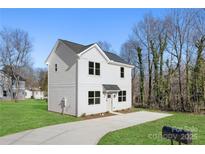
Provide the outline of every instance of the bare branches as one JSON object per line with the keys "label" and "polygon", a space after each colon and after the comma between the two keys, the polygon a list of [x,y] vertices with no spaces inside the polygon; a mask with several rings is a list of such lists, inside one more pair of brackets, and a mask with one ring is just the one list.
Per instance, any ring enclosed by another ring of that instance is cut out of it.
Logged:
{"label": "bare branches", "polygon": [[[151,15],[146,15],[142,20],[135,24],[129,41],[130,44],[125,47],[127,51],[135,50],[136,51],[139,46],[141,48],[143,58],[142,59],[145,70],[145,78],[144,82],[145,92],[145,103],[148,107],[156,107],[184,111],[192,111],[193,106],[191,105],[190,100],[193,97],[190,88],[194,81],[193,76],[198,83],[198,79],[197,76],[200,76],[200,81],[197,86],[201,92],[205,94],[204,89],[202,83],[205,83],[205,78],[201,75],[205,70],[205,51],[204,53],[205,45],[205,12],[200,9],[172,9],[163,17],[154,17]],[[140,71],[140,64],[138,60],[133,63],[139,67],[136,67],[138,75]],[[200,71],[198,71],[198,75],[193,75],[193,72],[200,63]],[[140,92],[140,81],[138,81],[139,85],[135,91]],[[140,94],[136,93],[136,98]],[[152,102],[156,103],[152,106]],[[135,78],[140,79],[140,76]]]}
{"label": "bare branches", "polygon": [[98,41],[97,43],[102,49],[103,50],[108,52],[112,52],[112,45],[106,41]]}
{"label": "bare branches", "polygon": [[15,84],[17,91],[15,92],[17,96],[18,94],[19,74],[21,68],[25,66],[28,62],[28,61],[32,47],[32,44],[30,39],[28,33],[19,29],[11,29],[5,28],[1,31],[0,32],[0,40],[1,44],[0,49],[0,58],[1,56],[0,63],[1,69],[3,69],[6,73],[8,75],[12,77],[12,83],[15,82]]}

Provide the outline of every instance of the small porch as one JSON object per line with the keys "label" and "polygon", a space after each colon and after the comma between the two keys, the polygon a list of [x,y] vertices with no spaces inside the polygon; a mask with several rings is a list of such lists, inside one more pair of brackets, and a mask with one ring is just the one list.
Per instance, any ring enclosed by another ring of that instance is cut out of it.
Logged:
{"label": "small porch", "polygon": [[108,84],[104,84],[102,85],[103,87],[103,92],[106,98],[106,107],[107,111],[111,112],[115,110],[114,106],[112,105],[119,100],[117,98],[118,94],[118,91],[119,93],[120,89],[118,85]]}

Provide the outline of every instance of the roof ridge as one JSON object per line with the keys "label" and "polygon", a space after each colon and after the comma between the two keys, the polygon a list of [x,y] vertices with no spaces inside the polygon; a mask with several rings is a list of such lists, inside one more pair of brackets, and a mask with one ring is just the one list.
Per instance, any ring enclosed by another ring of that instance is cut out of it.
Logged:
{"label": "roof ridge", "polygon": [[66,40],[62,39],[59,39],[59,40],[68,42],[74,44],[84,46],[88,46],[86,45],[85,45],[71,41]]}
{"label": "roof ridge", "polygon": [[[84,45],[70,41],[65,40],[61,39],[58,40],[60,40],[65,44],[73,51],[77,54],[78,54],[90,47],[95,44],[97,44],[99,47],[98,43],[93,43],[86,45]],[[130,64],[124,60],[121,56],[116,53],[110,52],[111,51],[106,51],[101,48],[102,50],[109,59],[116,62],[127,64]]]}

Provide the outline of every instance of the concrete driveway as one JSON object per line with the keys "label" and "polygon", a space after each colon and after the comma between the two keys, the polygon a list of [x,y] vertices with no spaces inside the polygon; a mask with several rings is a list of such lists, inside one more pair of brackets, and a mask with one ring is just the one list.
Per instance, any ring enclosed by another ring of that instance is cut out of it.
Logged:
{"label": "concrete driveway", "polygon": [[36,145],[43,144],[52,144],[68,145],[72,144],[77,145],[83,144],[84,145],[93,144],[91,145],[97,144],[101,137],[102,137],[108,132],[128,127],[155,120],[169,116],[171,116],[171,114],[160,113],[152,112],[140,111],[142,112],[135,112],[121,115],[117,115],[108,117],[94,119],[67,123],[50,126],[45,127],[26,131],[2,137],[0,137],[0,144],[24,144],[22,145],[29,144],[38,144]]}

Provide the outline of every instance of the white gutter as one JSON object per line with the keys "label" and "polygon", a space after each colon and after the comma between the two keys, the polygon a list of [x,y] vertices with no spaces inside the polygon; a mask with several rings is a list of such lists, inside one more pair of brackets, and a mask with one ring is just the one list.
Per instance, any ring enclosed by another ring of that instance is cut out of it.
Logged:
{"label": "white gutter", "polygon": [[127,64],[114,61],[111,60],[107,63],[112,64],[122,66],[129,67],[130,68],[134,68],[134,66],[132,65]]}

